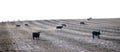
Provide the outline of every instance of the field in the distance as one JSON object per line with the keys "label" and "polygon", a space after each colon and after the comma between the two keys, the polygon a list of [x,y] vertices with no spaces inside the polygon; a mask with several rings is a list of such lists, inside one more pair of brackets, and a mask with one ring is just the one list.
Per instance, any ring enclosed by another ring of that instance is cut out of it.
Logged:
{"label": "field in the distance", "polygon": [[[115,18],[117,19],[94,19],[90,20],[82,19],[73,19],[55,20],[44,20],[26,21],[22,21],[10,22],[6,22],[0,23],[0,52],[120,52],[120,18]],[[100,29],[102,34],[100,35],[101,39],[96,39],[98,38],[93,39],[92,36],[91,32],[94,30],[98,30],[96,29]],[[37,31],[41,31],[40,39],[38,40],[33,40],[32,37],[32,32],[36,32]],[[61,30],[56,29],[56,26],[59,25],[64,24],[68,25]],[[86,23],[84,24],[80,24],[81,21],[83,21]],[[16,27],[17,24],[21,25],[21,27]],[[25,26],[24,24],[28,24],[30,26]]]}

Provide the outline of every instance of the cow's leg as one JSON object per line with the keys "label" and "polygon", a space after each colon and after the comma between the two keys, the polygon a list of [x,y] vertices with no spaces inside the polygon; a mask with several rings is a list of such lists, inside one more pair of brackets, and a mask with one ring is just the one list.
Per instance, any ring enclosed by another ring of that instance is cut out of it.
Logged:
{"label": "cow's leg", "polygon": [[39,37],[38,38],[39,40]]}
{"label": "cow's leg", "polygon": [[100,39],[100,36],[98,34],[98,39]]}
{"label": "cow's leg", "polygon": [[37,41],[37,36],[36,39]]}
{"label": "cow's leg", "polygon": [[39,40],[39,37],[38,38]]}
{"label": "cow's leg", "polygon": [[36,37],[36,40],[38,40],[38,37]]}
{"label": "cow's leg", "polygon": [[61,29],[62,31],[62,28]]}
{"label": "cow's leg", "polygon": [[94,40],[94,36],[93,34],[93,38]]}

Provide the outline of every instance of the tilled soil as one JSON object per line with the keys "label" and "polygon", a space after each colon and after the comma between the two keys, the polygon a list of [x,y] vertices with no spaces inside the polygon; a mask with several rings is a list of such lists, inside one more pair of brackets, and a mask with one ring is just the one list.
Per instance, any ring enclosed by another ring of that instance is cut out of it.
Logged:
{"label": "tilled soil", "polygon": [[[0,23],[0,52],[120,52],[120,20],[118,19],[97,19],[86,21],[88,20],[73,19],[75,20],[70,19],[72,20],[46,20],[28,21],[20,21],[12,23],[10,22]],[[92,37],[92,34],[90,33],[94,30],[98,30],[96,29],[100,29],[102,34],[101,37],[101,39],[98,39],[97,36],[94,40]],[[35,31],[40,31],[41,33],[40,38],[37,40],[33,40],[32,37],[32,32],[37,32]],[[68,25],[61,30],[56,28],[57,25],[64,24]],[[21,25],[20,27],[16,27],[16,24],[20,24]],[[80,24],[81,21],[83,21],[86,23],[84,24]],[[28,24],[30,26],[25,26],[24,24]]]}

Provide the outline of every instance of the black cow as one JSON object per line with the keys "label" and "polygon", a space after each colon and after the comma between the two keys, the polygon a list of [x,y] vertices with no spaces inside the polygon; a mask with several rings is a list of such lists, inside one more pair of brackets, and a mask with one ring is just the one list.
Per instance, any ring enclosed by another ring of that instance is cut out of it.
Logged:
{"label": "black cow", "polygon": [[91,20],[93,18],[89,18],[86,20]]}
{"label": "black cow", "polygon": [[16,27],[20,27],[22,25],[16,25]]}
{"label": "black cow", "polygon": [[30,26],[27,24],[25,24],[25,26]]}
{"label": "black cow", "polygon": [[85,22],[80,22],[80,24],[85,24]]}
{"label": "black cow", "polygon": [[56,29],[63,29],[61,28],[68,26],[66,24],[62,24],[58,26],[57,25]]}
{"label": "black cow", "polygon": [[33,39],[33,41],[35,37],[37,41],[38,38],[39,40],[40,33],[41,32],[34,32],[32,33]]}
{"label": "black cow", "polygon": [[100,31],[93,31],[92,33],[93,37],[94,40],[94,36],[98,36],[98,39],[100,39],[100,33],[101,35]]}
{"label": "black cow", "polygon": [[64,27],[62,26],[57,26],[56,29],[62,29]]}

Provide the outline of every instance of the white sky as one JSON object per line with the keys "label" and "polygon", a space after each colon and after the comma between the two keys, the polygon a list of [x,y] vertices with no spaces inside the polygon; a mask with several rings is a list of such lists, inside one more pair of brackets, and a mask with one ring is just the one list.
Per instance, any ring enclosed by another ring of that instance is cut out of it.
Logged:
{"label": "white sky", "polygon": [[119,18],[120,16],[120,1],[118,0],[0,0],[0,21],[13,20],[19,20],[17,19],[24,20],[28,20],[43,19],[81,19],[85,18],[85,19],[90,17],[97,18]]}

